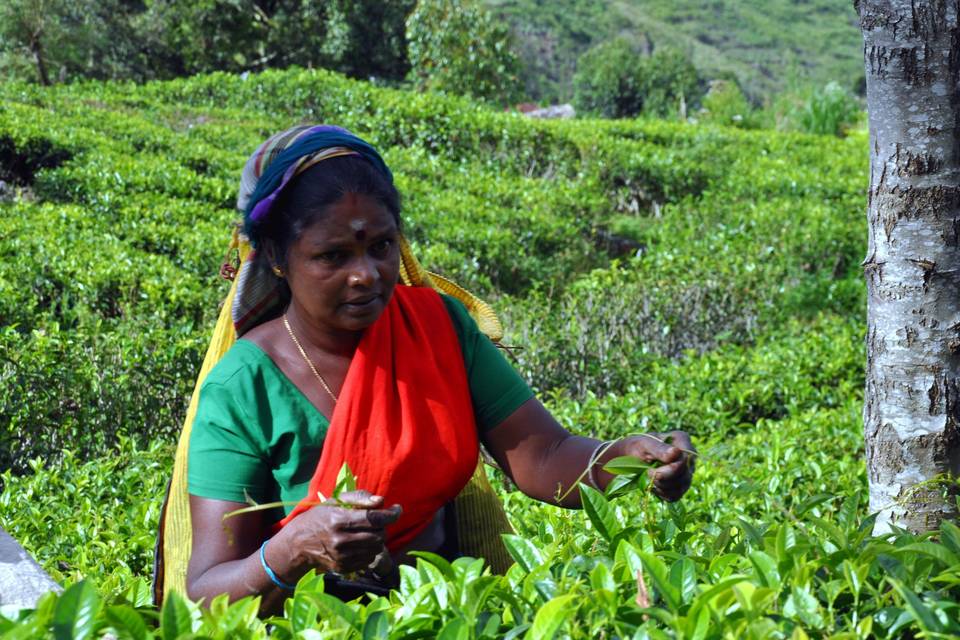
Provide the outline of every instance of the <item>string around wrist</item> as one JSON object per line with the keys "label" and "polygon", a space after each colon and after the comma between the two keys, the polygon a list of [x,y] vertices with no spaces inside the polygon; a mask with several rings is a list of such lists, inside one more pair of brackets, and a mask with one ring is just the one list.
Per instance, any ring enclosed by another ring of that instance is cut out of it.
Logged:
{"label": "string around wrist", "polygon": [[594,449],[589,459],[586,469],[586,477],[590,486],[598,491],[603,491],[600,487],[596,480],[594,468],[599,459],[616,441],[614,440],[607,440],[599,443]]}
{"label": "string around wrist", "polygon": [[265,549],[270,539],[270,538],[264,541],[260,548],[259,554],[261,565],[267,575],[275,586],[290,591],[295,591],[295,586],[290,585],[281,580],[268,565],[265,558]]}

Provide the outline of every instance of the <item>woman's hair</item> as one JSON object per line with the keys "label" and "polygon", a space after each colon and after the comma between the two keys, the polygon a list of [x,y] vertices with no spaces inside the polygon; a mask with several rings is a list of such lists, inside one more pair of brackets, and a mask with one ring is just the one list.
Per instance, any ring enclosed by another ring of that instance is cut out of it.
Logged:
{"label": "woman's hair", "polygon": [[376,200],[390,212],[399,228],[400,224],[400,196],[393,183],[367,160],[358,156],[348,155],[331,158],[321,161],[294,179],[281,193],[266,219],[254,225],[250,231],[257,246],[267,249],[281,267],[286,268],[287,258],[290,247],[304,231],[322,217],[329,206],[335,204],[348,193],[368,196]]}

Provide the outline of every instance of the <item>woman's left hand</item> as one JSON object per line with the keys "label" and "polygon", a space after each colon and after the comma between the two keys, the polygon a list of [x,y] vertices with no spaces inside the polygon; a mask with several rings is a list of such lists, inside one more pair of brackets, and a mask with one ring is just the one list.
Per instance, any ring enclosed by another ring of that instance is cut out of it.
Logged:
{"label": "woman's left hand", "polygon": [[[618,441],[609,448],[596,465],[596,476],[604,487],[613,477],[602,470],[603,464],[610,459],[621,456],[633,456],[645,462],[657,462],[662,464],[648,472],[652,480],[652,487],[655,494],[664,499],[671,502],[679,500],[691,486],[692,478],[695,468],[696,449],[692,445],[689,435],[683,431],[670,432],[628,437]],[[669,437],[669,443],[664,441]]]}

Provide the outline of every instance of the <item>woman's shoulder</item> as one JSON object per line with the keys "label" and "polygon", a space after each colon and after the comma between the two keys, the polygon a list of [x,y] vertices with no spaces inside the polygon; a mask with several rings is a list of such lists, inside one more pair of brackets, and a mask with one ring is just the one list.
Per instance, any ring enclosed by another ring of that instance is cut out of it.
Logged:
{"label": "woman's shoulder", "polygon": [[462,340],[464,336],[471,335],[475,333],[479,333],[479,328],[477,324],[462,301],[450,295],[443,293],[439,293],[440,297],[447,312],[458,334]]}
{"label": "woman's shoulder", "polygon": [[213,384],[232,385],[259,377],[265,369],[271,369],[273,365],[272,361],[262,348],[258,346],[253,342],[245,339],[238,339],[228,350],[211,370],[204,380],[204,386]]}

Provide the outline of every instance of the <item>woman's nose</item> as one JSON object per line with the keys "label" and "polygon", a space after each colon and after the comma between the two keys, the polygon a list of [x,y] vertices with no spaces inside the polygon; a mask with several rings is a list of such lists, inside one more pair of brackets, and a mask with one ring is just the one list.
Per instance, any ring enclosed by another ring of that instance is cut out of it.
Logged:
{"label": "woman's nose", "polygon": [[378,280],[379,273],[373,260],[368,256],[364,256],[354,261],[351,267],[351,271],[348,277],[348,285],[356,287],[370,287]]}

